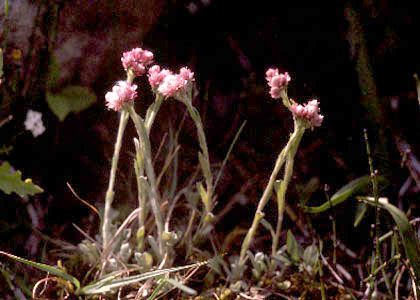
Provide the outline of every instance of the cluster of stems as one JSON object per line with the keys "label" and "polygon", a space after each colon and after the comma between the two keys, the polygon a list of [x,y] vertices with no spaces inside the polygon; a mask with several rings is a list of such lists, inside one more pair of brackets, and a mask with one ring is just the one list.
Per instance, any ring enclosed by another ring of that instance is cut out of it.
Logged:
{"label": "cluster of stems", "polygon": [[[114,197],[114,189],[119,157],[124,133],[126,127],[129,119],[131,119],[135,127],[138,139],[134,139],[136,153],[134,161],[134,168],[136,176],[139,209],[138,218],[139,227],[137,233],[137,250],[141,252],[145,250],[146,220],[150,205],[157,231],[158,256],[160,260],[164,260],[168,253],[168,246],[166,242],[165,231],[169,231],[165,226],[161,200],[159,193],[156,175],[153,164],[151,147],[149,135],[159,110],[165,98],[162,94],[156,92],[156,96],[155,100],[148,108],[144,119],[135,111],[133,102],[128,102],[123,105],[121,110],[117,136],[113,154],[108,187],[106,194],[102,228],[103,249],[111,249],[113,241],[111,226],[112,221],[111,212],[111,208]],[[213,177],[211,171],[209,155],[203,124],[199,113],[192,103],[192,87],[190,86],[188,91],[182,94],[182,97],[175,98],[184,104],[197,129],[197,134],[200,147],[199,160],[206,186],[206,190],[201,184],[198,184],[199,192],[203,203],[204,211],[202,220],[198,227],[197,232],[204,227],[204,224],[211,222],[211,214],[213,207],[212,201],[213,189]],[[126,83],[131,84],[136,76],[131,69],[128,69]]]}
{"label": "cluster of stems", "polygon": [[[272,252],[273,256],[277,252],[281,230],[285,205],[285,200],[288,184],[290,183],[293,171],[294,158],[306,128],[305,124],[300,120],[294,116],[294,129],[286,145],[279,154],[274,167],[262,196],[259,201],[252,223],[243,241],[241,248],[238,266],[244,266],[247,258],[247,252],[256,233],[259,225],[264,216],[263,210],[270,199],[272,195],[277,176],[285,163],[284,175],[283,179],[280,183],[279,189],[277,196],[278,215],[276,229],[272,244]],[[281,93],[281,98],[284,105],[289,109],[291,108],[292,104],[289,98],[288,98],[286,89],[284,88]]]}

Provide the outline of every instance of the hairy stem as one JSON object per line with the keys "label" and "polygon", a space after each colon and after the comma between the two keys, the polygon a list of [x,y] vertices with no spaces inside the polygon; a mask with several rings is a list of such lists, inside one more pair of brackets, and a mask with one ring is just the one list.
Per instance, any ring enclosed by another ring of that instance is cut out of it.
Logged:
{"label": "hairy stem", "polygon": [[251,242],[255,234],[260,221],[264,217],[263,210],[264,208],[270,198],[276,178],[288,155],[293,148],[296,143],[298,144],[303,135],[305,129],[298,126],[296,126],[287,144],[280,153],[276,161],[275,166],[271,175],[269,181],[259,202],[252,224],[247,233],[242,244],[239,261],[239,264],[242,265],[245,263],[246,254],[249,248]]}
{"label": "hairy stem", "polygon": [[278,216],[275,235],[273,239],[272,248],[272,255],[274,256],[277,250],[281,231],[284,212],[285,204],[285,198],[288,186],[291,180],[293,173],[294,158],[301,140],[303,133],[297,137],[288,154],[285,167],[284,179],[281,183],[281,187],[277,196],[278,212]]}
{"label": "hairy stem", "polygon": [[129,105],[128,109],[130,116],[134,124],[138,135],[140,140],[140,147],[142,152],[145,169],[150,187],[150,201],[156,224],[158,236],[159,249],[163,257],[163,245],[162,236],[164,225],[162,215],[160,210],[159,201],[159,197],[157,189],[156,181],[156,177],[153,166],[152,161],[150,141],[148,135],[146,127],[143,120],[140,117],[135,111],[133,105]]}
{"label": "hairy stem", "polygon": [[[145,223],[147,207],[147,200],[146,202],[147,194],[146,187],[143,182],[145,178],[144,175],[144,156],[140,146],[139,141],[135,142],[136,156],[134,163],[134,167],[136,175],[137,188],[138,192],[139,214],[138,218],[139,222],[139,228],[137,233],[138,247],[139,251],[142,251],[145,233]],[[155,100],[148,108],[144,122],[145,127],[148,137],[149,135],[157,114],[160,108],[163,101],[163,97],[159,94],[156,94]]]}
{"label": "hairy stem", "polygon": [[213,219],[212,211],[213,209],[213,176],[211,170],[209,154],[204,130],[202,121],[200,115],[198,111],[192,104],[192,96],[179,100],[186,105],[188,111],[190,116],[193,120],[196,126],[198,139],[201,151],[199,154],[199,161],[206,184],[206,191],[200,189],[202,188],[201,184],[198,186],[200,194],[204,207],[204,214],[199,226],[193,239],[194,240],[199,237],[202,229],[206,227],[205,225],[211,223]]}
{"label": "hairy stem", "polygon": [[112,159],[111,168],[108,187],[106,194],[105,201],[104,215],[103,220],[102,230],[103,248],[106,248],[110,240],[111,232],[110,233],[111,219],[111,205],[113,201],[114,197],[114,189],[116,173],[118,164],[119,156],[121,148],[123,136],[127,123],[129,115],[124,109],[120,115],[120,119],[116,142],[114,147],[114,151]]}

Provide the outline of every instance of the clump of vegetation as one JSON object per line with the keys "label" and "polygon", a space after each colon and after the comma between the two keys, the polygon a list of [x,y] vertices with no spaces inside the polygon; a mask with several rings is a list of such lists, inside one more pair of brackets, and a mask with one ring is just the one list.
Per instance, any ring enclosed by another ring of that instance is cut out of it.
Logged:
{"label": "clump of vegetation", "polygon": [[[265,74],[266,86],[262,87],[249,61],[232,36],[226,36],[231,48],[249,74],[241,98],[249,92],[261,98],[269,94],[271,103],[285,114],[284,125],[289,123],[293,130],[274,128],[285,136],[284,148],[276,150],[277,157],[270,175],[265,175],[267,168],[255,162],[256,171],[265,184],[262,188],[253,180],[243,183],[244,188],[253,191],[252,219],[241,218],[243,210],[235,210],[238,198],[228,204],[219,192],[225,167],[234,162],[230,160],[245,124],[228,136],[231,144],[223,161],[219,164],[208,147],[204,124],[212,120],[205,111],[199,111],[195,101],[198,94],[208,94],[196,83],[208,79],[184,66],[175,72],[156,63],[155,54],[139,47],[123,53],[121,63],[127,77],[116,82],[98,106],[101,112],[106,105],[109,115],[119,119],[110,167],[106,174],[107,189],[94,204],[81,198],[69,183],[70,192],[91,212],[88,222],[81,224],[65,210],[64,214],[83,237],[70,244],[59,232],[60,239],[45,235],[49,224],[43,228],[43,216],[53,199],[37,174],[51,166],[40,163],[29,172],[19,160],[26,156],[32,164],[29,148],[17,157],[13,155],[17,139],[49,144],[41,152],[49,152],[51,144],[57,145],[57,127],[73,118],[80,125],[85,118],[76,115],[98,102],[95,93],[88,85],[102,76],[100,67],[104,61],[108,72],[119,49],[116,39],[124,30],[142,22],[127,15],[129,6],[111,2],[92,6],[92,12],[102,5],[111,12],[111,22],[96,30],[94,42],[85,44],[92,56],[85,56],[79,45],[85,38],[84,28],[92,22],[78,26],[82,35],[58,39],[59,17],[65,1],[18,1],[11,6],[8,0],[0,2],[1,41],[0,56],[0,130],[8,136],[0,135],[0,193],[3,211],[0,217],[0,293],[3,299],[342,299],[417,299],[419,294],[420,250],[415,204],[404,212],[401,199],[408,190],[420,191],[419,164],[410,147],[398,132],[391,132],[410,175],[399,192],[398,207],[390,203],[397,203],[385,185],[389,179],[382,165],[391,155],[387,124],[386,108],[374,76],[375,62],[381,64],[381,55],[397,50],[398,37],[392,25],[387,25],[385,41],[374,51],[381,54],[372,59],[369,55],[373,42],[362,26],[363,16],[349,4],[343,12],[349,26],[347,36],[361,94],[361,104],[369,115],[371,143],[366,129],[363,134],[366,150],[365,168],[369,174],[352,180],[336,191],[326,185],[322,189],[316,177],[301,185],[294,177],[294,167],[304,165],[299,155],[305,151],[298,148],[312,138],[311,131],[321,132],[318,142],[328,142],[322,131],[335,116],[330,111],[325,125],[318,100],[312,99],[303,104],[290,98],[288,92],[300,95],[299,87],[287,72],[271,67]],[[188,158],[188,169],[180,165],[186,161],[180,141],[186,119],[191,122],[198,151]],[[167,119],[184,114],[182,121],[162,136],[157,135],[164,106],[170,105],[175,111]],[[386,15],[387,1],[371,2],[362,4],[372,19]],[[143,1],[142,18],[151,24],[155,17],[145,11],[153,11],[157,16],[163,8],[158,1]],[[187,8],[192,16],[212,5],[211,1],[190,1]],[[220,222],[230,209],[235,217],[233,231],[220,228]],[[355,216],[353,227],[343,228],[343,208]],[[407,98],[420,101],[420,81],[414,74],[417,92],[408,94]],[[363,236],[362,246],[347,245],[348,236]],[[127,187],[136,205],[128,209],[123,189]],[[114,21],[118,13],[130,21],[121,29]],[[130,126],[134,127],[134,136],[126,152],[123,145],[129,133]],[[72,54],[74,70],[65,76],[64,65]],[[398,97],[391,96],[391,108],[394,114],[402,103]],[[147,26],[138,26],[136,42],[148,31]],[[247,151],[247,160],[254,162],[258,153]],[[83,73],[84,80],[74,79],[72,73]],[[78,22],[82,20],[71,11],[66,14]],[[266,131],[256,127],[252,130],[265,137]],[[96,94],[102,94],[103,86],[95,86]],[[18,230],[32,233],[28,236],[14,233]],[[156,146],[152,136],[157,136],[162,143]],[[95,191],[94,185],[88,182],[85,188]],[[389,72],[394,86],[396,72]],[[1,219],[11,211],[16,211],[15,215]],[[41,197],[51,202],[42,206]],[[10,14],[23,21],[15,23]],[[279,33],[269,26],[273,37]],[[112,46],[100,49],[101,42]],[[56,39],[62,51],[56,51]],[[55,142],[45,141],[54,135]],[[108,30],[110,39],[103,38]],[[33,18],[33,27],[27,20]]]}
{"label": "clump of vegetation", "polygon": [[[318,206],[309,206],[310,188],[302,194],[300,207],[306,217],[298,238],[288,229],[284,245],[282,241],[284,211],[293,216],[286,202],[288,187],[292,181],[296,154],[305,131],[321,126],[324,118],[320,113],[319,101],[314,99],[303,105],[288,97],[287,87],[292,79],[287,72],[281,74],[278,69],[269,69],[265,74],[272,99],[280,99],[285,108],[292,113],[294,128],[288,141],[279,154],[265,189],[258,203],[252,223],[244,236],[239,253],[223,253],[223,249],[215,243],[214,210],[216,203],[215,189],[227,160],[228,154],[217,174],[211,164],[203,122],[197,109],[193,106],[195,74],[184,66],[177,73],[153,63],[155,54],[147,50],[136,48],[122,54],[121,61],[127,75],[126,80],[118,81],[105,96],[106,107],[120,116],[103,210],[83,201],[100,217],[100,231],[92,237],[80,229],[86,238],[76,245],[56,241],[66,261],[55,266],[36,262],[1,251],[1,255],[48,273],[46,277],[37,282],[32,289],[32,297],[42,299],[68,299],[76,297],[80,299],[153,299],[191,296],[196,299],[264,299],[269,297],[291,299],[388,299],[398,298],[401,281],[408,280],[409,294],[417,297],[420,272],[420,246],[411,224],[406,215],[380,195],[381,178],[375,169],[368,138],[365,134],[370,175],[353,180],[331,196],[325,190],[326,202]],[[161,106],[172,99],[179,101],[194,122],[199,146],[198,159],[200,172],[195,172],[186,186],[178,186],[178,132],[170,132],[164,165],[158,170],[154,163],[150,135]],[[357,260],[357,255],[340,242],[336,234],[336,220],[331,211],[355,194],[359,203],[355,226],[358,225],[370,206],[374,207],[375,221],[372,237],[372,251],[367,265],[359,264],[348,271],[339,260]],[[135,125],[136,136],[133,140],[134,157],[132,163],[136,179],[138,207],[124,216],[113,206],[117,172],[124,133],[129,121]],[[22,181],[20,173],[13,170],[5,161],[0,168],[0,189],[8,194],[14,192],[23,197],[43,191],[30,180]],[[311,215],[329,211],[331,217],[333,233],[330,240],[322,240],[311,224]],[[134,82],[143,76],[147,77],[155,99],[147,108],[143,116],[135,110],[134,102],[144,103],[139,92],[145,88]],[[260,224],[268,230],[272,250],[267,252],[252,246]],[[277,224],[273,227],[265,217],[264,208],[273,197],[277,204]],[[380,235],[382,211],[387,211],[394,221],[396,227],[384,235]],[[2,273],[9,286],[13,289],[10,272],[2,266]],[[356,272],[360,278],[360,285],[355,277]],[[239,136],[239,131],[228,153]]]}

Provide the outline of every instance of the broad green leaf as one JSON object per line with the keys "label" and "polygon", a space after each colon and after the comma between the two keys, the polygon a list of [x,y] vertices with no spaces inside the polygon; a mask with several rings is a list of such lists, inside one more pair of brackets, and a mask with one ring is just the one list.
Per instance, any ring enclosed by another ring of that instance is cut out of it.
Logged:
{"label": "broad green leaf", "polygon": [[56,94],[48,93],[47,96],[47,102],[50,108],[54,114],[58,117],[60,121],[64,121],[64,120],[69,113],[77,113],[91,106],[96,100],[96,96],[87,87],[77,86],[68,86],[63,89],[60,93]]}
{"label": "broad green leaf", "polygon": [[178,281],[174,279],[170,278],[166,278],[165,280],[176,288],[184,292],[189,295],[193,295],[191,296],[197,295],[197,292],[193,289]]}
{"label": "broad green leaf", "polygon": [[320,213],[326,211],[331,208],[347,200],[350,196],[359,191],[370,183],[370,176],[366,175],[351,181],[340,189],[331,197],[330,201],[327,201],[321,205],[316,207],[311,207],[307,206],[303,207],[304,211],[308,213]]}
{"label": "broad green leaf", "polygon": [[[409,260],[412,266],[417,280],[420,280],[420,245],[415,233],[408,219],[404,213],[399,209],[393,205],[385,201],[380,198],[378,203],[379,207],[387,210],[390,214],[394,220],[397,226],[400,237],[402,241],[406,256]],[[359,199],[364,202],[374,206],[376,205],[374,198],[370,197],[360,197]]]}
{"label": "broad green leaf", "polygon": [[356,207],[356,211],[354,223],[354,227],[357,227],[360,223],[367,211],[367,204],[365,203],[358,203]]}
{"label": "broad green leaf", "polygon": [[17,194],[22,197],[30,195],[31,196],[43,192],[43,189],[33,183],[31,179],[22,180],[22,175],[20,171],[16,171],[12,169],[11,165],[7,162],[3,162],[0,166],[0,190],[9,195],[13,192]]}
{"label": "broad green leaf", "polygon": [[287,239],[286,243],[287,247],[287,251],[291,258],[295,261],[299,261],[301,251],[300,246],[295,238],[293,234],[290,230],[288,230],[287,235]]}
{"label": "broad green leaf", "polygon": [[154,278],[171,273],[193,268],[199,267],[203,265],[207,264],[207,262],[201,262],[184,266],[166,269],[153,271],[145,273],[139,275],[135,275],[122,278],[114,279],[110,279],[109,281],[105,281],[101,280],[100,282],[91,284],[82,288],[78,293],[78,295],[89,295],[107,293],[121,287],[147,280],[147,279]]}
{"label": "broad green leaf", "polygon": [[45,264],[34,262],[14,255],[1,251],[0,250],[0,255],[3,255],[9,258],[24,264],[35,268],[61,278],[73,284],[77,291],[80,287],[80,283],[77,278],[74,277],[70,275],[63,270],[56,267]]}

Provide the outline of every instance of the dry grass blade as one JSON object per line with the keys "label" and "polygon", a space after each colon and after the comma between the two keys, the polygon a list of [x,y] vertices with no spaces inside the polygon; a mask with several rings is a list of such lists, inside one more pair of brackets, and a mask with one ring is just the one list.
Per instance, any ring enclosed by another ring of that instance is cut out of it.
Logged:
{"label": "dry grass blade", "polygon": [[72,187],[69,182],[66,182],[67,186],[76,198],[77,199],[85,205],[90,209],[97,215],[101,218],[101,216],[95,206],[94,206],[85,200],[80,197],[75,191]]}

